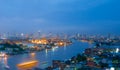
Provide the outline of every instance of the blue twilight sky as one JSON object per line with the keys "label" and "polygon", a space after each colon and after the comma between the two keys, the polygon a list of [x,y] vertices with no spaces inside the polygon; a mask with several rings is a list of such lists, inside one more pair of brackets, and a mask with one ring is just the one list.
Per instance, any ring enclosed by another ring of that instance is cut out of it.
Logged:
{"label": "blue twilight sky", "polygon": [[58,31],[63,32],[61,31],[68,32],[72,32],[79,31],[77,32],[103,33],[119,33],[120,27],[120,0],[0,0],[0,32],[32,32],[40,30],[40,31],[51,32]]}

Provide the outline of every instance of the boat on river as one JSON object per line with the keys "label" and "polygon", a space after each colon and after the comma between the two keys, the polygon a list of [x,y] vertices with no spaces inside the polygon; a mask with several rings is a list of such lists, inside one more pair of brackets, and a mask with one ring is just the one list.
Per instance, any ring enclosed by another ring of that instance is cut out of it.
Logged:
{"label": "boat on river", "polygon": [[17,65],[18,68],[21,69],[27,69],[35,67],[38,63],[38,61],[37,60],[33,60],[31,61],[25,62],[18,64]]}

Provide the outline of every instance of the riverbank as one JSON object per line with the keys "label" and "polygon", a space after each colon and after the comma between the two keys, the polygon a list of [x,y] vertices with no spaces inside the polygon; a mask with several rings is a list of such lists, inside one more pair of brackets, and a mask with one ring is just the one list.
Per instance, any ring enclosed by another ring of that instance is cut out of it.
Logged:
{"label": "riverbank", "polygon": [[[5,42],[0,44],[0,51],[6,53],[6,54],[11,56],[14,55],[24,54],[27,53],[38,52],[48,49],[49,50],[54,48],[59,47],[67,46],[72,44],[72,42],[66,41],[65,42],[63,41],[57,44],[55,43],[57,42],[51,42],[50,40],[50,43],[44,44],[39,44],[37,43],[38,44],[34,43],[24,43],[20,44],[9,42]],[[36,42],[36,40],[34,41]]]}
{"label": "riverbank", "polygon": [[55,69],[64,70],[86,70],[90,69],[95,70],[103,70],[101,69],[105,70],[107,69],[112,70],[110,69],[115,70],[119,70],[120,68],[120,63],[119,65],[120,61],[120,50],[119,52],[120,47],[118,45],[117,48],[115,44],[115,47],[113,44],[112,46],[108,45],[104,46],[106,45],[98,45],[98,42],[94,47],[90,48],[86,48],[82,54],[77,54],[79,55],[74,56],[71,58],[65,61],[63,60],[54,60],[52,61],[52,65],[46,68],[46,70],[57,70]]}

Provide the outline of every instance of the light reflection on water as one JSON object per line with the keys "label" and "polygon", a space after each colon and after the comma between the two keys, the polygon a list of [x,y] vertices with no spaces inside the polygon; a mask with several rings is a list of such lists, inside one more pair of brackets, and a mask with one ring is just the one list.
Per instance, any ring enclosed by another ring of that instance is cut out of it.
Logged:
{"label": "light reflection on water", "polygon": [[7,59],[9,58],[6,56],[2,56],[4,57],[0,57],[0,70],[4,70],[9,68]]}
{"label": "light reflection on water", "polygon": [[75,55],[79,53],[82,53],[86,47],[87,48],[89,46],[94,46],[87,43],[75,42],[75,43],[69,46],[63,47],[61,47],[57,48],[57,47],[50,49],[52,50],[47,49],[43,51],[34,53],[27,54],[17,55],[12,56],[8,58],[8,62],[7,60],[9,67],[10,65],[10,70],[17,70],[17,66],[16,65],[20,63],[28,61],[35,60],[39,61],[38,65],[36,65],[36,67],[43,68],[44,68],[52,64],[52,60],[56,59],[57,60],[63,60],[68,59]]}

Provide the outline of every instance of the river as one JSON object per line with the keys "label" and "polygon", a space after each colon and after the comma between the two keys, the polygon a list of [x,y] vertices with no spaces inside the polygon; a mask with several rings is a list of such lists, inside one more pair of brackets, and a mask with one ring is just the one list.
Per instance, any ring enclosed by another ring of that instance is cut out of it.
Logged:
{"label": "river", "polygon": [[[32,60],[36,60],[39,61],[38,65],[35,67],[44,68],[50,65],[51,65],[52,61],[52,60],[56,59],[54,60],[66,60],[72,57],[73,56],[77,55],[78,53],[82,53],[83,52],[85,48],[92,47],[93,45],[86,42],[81,42],[75,41],[74,43],[68,46],[64,47],[54,48],[50,50],[45,50],[40,52],[36,52],[34,55],[29,53],[29,54],[16,55],[8,57],[7,59],[7,63],[6,63],[10,68],[10,70],[17,70],[18,69],[16,65],[20,63]],[[42,63],[46,62],[45,63],[45,64]],[[1,68],[0,70],[2,70]]]}

